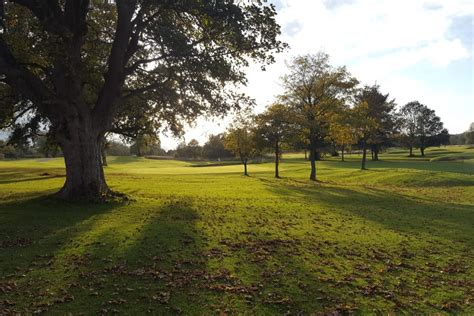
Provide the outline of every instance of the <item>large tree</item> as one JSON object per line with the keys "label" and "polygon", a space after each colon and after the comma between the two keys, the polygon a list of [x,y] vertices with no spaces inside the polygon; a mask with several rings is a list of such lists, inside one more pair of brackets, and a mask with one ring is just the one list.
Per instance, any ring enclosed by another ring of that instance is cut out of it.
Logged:
{"label": "large tree", "polygon": [[325,141],[329,133],[331,118],[335,112],[340,111],[347,102],[347,100],[352,94],[354,88],[359,82],[349,74],[345,67],[334,67],[329,64],[329,55],[320,51],[318,54],[295,57],[288,66],[289,70],[288,74],[283,77],[283,84],[285,91],[281,97],[282,101],[290,106],[294,117],[297,123],[303,136],[307,141],[310,154],[311,168],[310,179],[316,182],[316,160],[320,150],[325,145]]}
{"label": "large tree", "polygon": [[142,110],[168,124],[171,129],[179,129],[183,122],[190,121],[202,113],[221,114],[238,105],[238,94],[228,85],[246,83],[243,67],[252,59],[264,63],[273,62],[271,53],[284,47],[276,38],[281,31],[275,20],[275,8],[260,1],[238,1],[166,0],[162,1],[142,0],[100,1],[78,0],[11,0],[6,3],[2,0],[0,14],[0,89],[2,108],[2,121],[17,120],[24,115],[35,117],[40,128],[47,129],[60,146],[64,154],[66,169],[66,181],[58,196],[62,198],[96,200],[105,198],[110,194],[100,161],[100,144],[105,134],[112,129],[115,120],[126,112],[132,99],[139,98],[147,101],[139,103]]}

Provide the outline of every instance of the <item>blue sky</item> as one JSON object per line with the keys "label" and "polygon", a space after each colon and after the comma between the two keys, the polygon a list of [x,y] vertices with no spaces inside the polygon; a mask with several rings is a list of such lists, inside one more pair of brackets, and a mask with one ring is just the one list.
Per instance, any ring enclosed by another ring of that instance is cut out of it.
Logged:
{"label": "blue sky", "polygon": [[[278,14],[278,21],[282,27],[282,39],[290,45],[290,50],[277,56],[277,62],[262,73],[257,65],[251,66],[247,71],[249,83],[245,90],[250,96],[256,99],[258,105],[255,111],[260,112],[282,92],[279,79],[285,72],[285,62],[294,56],[323,50],[330,54],[333,65],[346,65],[349,71],[364,84],[378,83],[384,93],[389,93],[399,106],[413,100],[417,100],[435,110],[451,133],[460,133],[468,129],[470,123],[474,121],[474,88],[473,31],[474,1],[470,0],[429,1],[405,0],[280,0],[271,2],[277,6]],[[199,119],[194,127],[189,128],[185,136],[186,142],[196,137],[202,144],[209,134],[223,131],[231,119],[211,121],[207,119]],[[162,142],[165,148],[174,148],[178,140],[163,136]]]}

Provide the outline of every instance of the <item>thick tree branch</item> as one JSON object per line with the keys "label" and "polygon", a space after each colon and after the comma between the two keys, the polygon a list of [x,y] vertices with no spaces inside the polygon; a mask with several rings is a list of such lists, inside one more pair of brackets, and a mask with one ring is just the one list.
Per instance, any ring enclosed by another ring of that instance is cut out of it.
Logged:
{"label": "thick tree branch", "polygon": [[27,69],[18,64],[2,36],[0,34],[0,74],[3,74],[5,77],[2,81],[9,85],[15,92],[15,94],[24,96],[37,105],[39,109],[49,116],[52,121],[56,120],[58,111],[54,107],[51,101],[53,100],[52,95],[48,88],[43,83],[40,79]]}
{"label": "thick tree branch", "polygon": [[118,16],[115,36],[108,61],[108,69],[105,75],[105,82],[100,92],[95,106],[93,111],[94,127],[106,130],[112,123],[113,115],[115,112],[125,78],[125,73],[126,57],[132,32],[132,19],[137,5],[137,1],[127,0],[117,2],[117,6]]}

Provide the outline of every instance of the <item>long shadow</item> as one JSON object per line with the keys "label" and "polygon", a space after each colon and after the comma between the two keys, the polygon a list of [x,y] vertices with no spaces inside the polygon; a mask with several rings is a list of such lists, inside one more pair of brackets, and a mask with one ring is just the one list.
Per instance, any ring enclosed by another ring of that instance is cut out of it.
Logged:
{"label": "long shadow", "polygon": [[[205,258],[201,250],[202,240],[193,224],[198,217],[189,199],[169,199],[162,204],[153,205],[148,209],[139,205],[129,204],[93,205],[93,209],[87,209],[88,205],[75,206],[36,199],[3,205],[1,213],[2,226],[11,224],[11,230],[4,232],[1,240],[12,240],[4,243],[8,248],[0,253],[0,284],[15,284],[15,290],[5,296],[15,307],[14,311],[29,313],[33,312],[76,313],[83,312],[94,313],[137,312],[141,313],[176,314],[184,311],[183,306],[194,312],[201,309],[204,313],[208,297],[196,294],[208,275],[204,270]],[[48,295],[44,295],[44,288],[50,289]],[[37,227],[44,227],[30,235]],[[9,223],[3,223],[3,219],[8,219]]]}
{"label": "long shadow", "polygon": [[5,180],[0,180],[0,184],[5,184],[23,182],[33,181],[46,180],[56,178],[65,178],[65,175],[50,175],[48,174],[40,177],[26,178],[17,179]]}
{"label": "long shadow", "polygon": [[[383,159],[379,161],[367,161],[367,169],[374,169],[386,168],[397,169],[411,169],[427,171],[440,172],[461,173],[463,174],[474,175],[474,164],[462,162],[441,162],[413,161],[396,161],[389,159]],[[342,163],[338,161],[327,161],[328,164],[337,164],[337,168],[348,168],[356,170],[360,168],[360,161],[348,160],[346,162]]]}
{"label": "long shadow", "polygon": [[67,295],[67,284],[61,284],[62,275],[66,274],[63,269],[57,270],[56,265],[66,265],[54,255],[72,241],[77,235],[89,230],[95,217],[111,212],[122,205],[122,203],[94,204],[74,204],[43,197],[37,197],[39,192],[35,192],[35,197],[31,198],[24,194],[18,197],[20,200],[0,203],[0,289],[0,313],[13,314],[27,313],[26,314],[45,312],[51,305],[73,299]]}
{"label": "long shadow", "polygon": [[321,185],[317,187],[298,184],[293,186],[291,182],[283,183],[266,182],[266,186],[269,190],[283,196],[305,200],[312,203],[321,204],[331,208],[336,212],[348,215],[354,215],[381,224],[390,229],[401,232],[419,234],[421,233],[443,238],[453,241],[464,243],[470,246],[474,246],[474,238],[471,237],[474,230],[474,209],[472,205],[466,205],[436,201],[430,201],[422,198],[410,197],[391,191],[387,191],[366,187],[356,190],[345,187],[338,187]]}
{"label": "long shadow", "polygon": [[2,168],[0,171],[0,184],[7,184],[11,183],[33,181],[44,180],[61,177],[65,177],[64,173],[64,169],[58,168],[48,168],[46,173],[45,169],[35,168]]}

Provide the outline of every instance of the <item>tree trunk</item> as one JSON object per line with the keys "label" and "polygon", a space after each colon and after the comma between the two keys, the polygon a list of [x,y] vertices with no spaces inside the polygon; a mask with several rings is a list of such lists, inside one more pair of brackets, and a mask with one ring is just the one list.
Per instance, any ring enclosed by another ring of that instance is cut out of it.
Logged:
{"label": "tree trunk", "polygon": [[248,176],[247,167],[247,165],[248,159],[246,158],[243,159],[244,169],[244,175],[247,176]]}
{"label": "tree trunk", "polygon": [[364,140],[362,140],[362,149],[363,153],[362,158],[361,170],[366,170],[366,141]]}
{"label": "tree trunk", "polygon": [[104,200],[110,192],[105,180],[101,159],[99,138],[92,132],[84,129],[69,131],[73,136],[60,142],[64,156],[66,171],[66,181],[63,187],[57,194],[58,197],[68,200],[76,200],[97,201]]}
{"label": "tree trunk", "polygon": [[307,150],[304,150],[304,152],[305,158],[303,159],[307,160],[308,159],[307,156]]}
{"label": "tree trunk", "polygon": [[279,178],[279,145],[278,139],[276,142],[275,140],[275,178]]}
{"label": "tree trunk", "polygon": [[316,149],[313,148],[313,146],[310,150],[310,155],[309,155],[311,166],[310,180],[315,181],[316,181],[316,155],[317,157]]}
{"label": "tree trunk", "polygon": [[371,148],[371,160],[374,161],[374,150],[372,145]]}
{"label": "tree trunk", "polygon": [[376,161],[380,160],[379,159],[378,157],[379,149],[377,143],[376,145],[373,145],[373,159],[371,160]]}
{"label": "tree trunk", "polygon": [[410,149],[409,157],[413,157],[413,148],[411,145],[409,149]]}
{"label": "tree trunk", "polygon": [[102,166],[108,166],[107,157],[106,151],[105,148],[102,148],[101,151],[102,162]]}
{"label": "tree trunk", "polygon": [[421,136],[420,139],[420,152],[422,157],[426,156],[425,155],[424,152],[425,148],[424,143],[425,145],[425,137]]}
{"label": "tree trunk", "polygon": [[344,145],[341,149],[341,161],[345,162],[343,161],[345,161],[344,158]]}
{"label": "tree trunk", "polygon": [[104,138],[100,143],[101,156],[101,160],[102,166],[108,166],[107,160],[106,145],[106,141]]}

